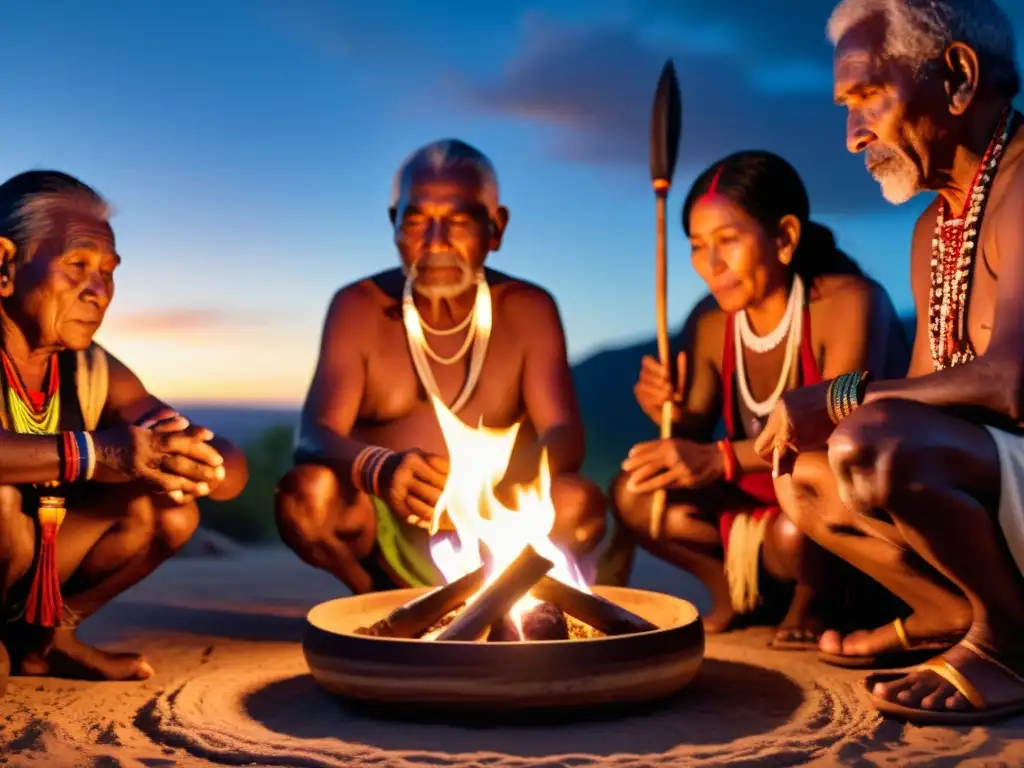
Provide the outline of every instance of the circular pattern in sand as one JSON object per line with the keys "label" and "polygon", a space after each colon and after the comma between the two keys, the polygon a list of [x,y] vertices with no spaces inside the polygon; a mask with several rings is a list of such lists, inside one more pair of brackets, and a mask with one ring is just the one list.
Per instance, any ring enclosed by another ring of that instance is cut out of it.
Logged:
{"label": "circular pattern in sand", "polygon": [[802,763],[822,756],[842,740],[869,737],[878,725],[878,716],[862,704],[855,678],[845,677],[816,662],[813,654],[768,651],[761,636],[744,634],[710,639],[707,659],[692,686],[668,703],[595,719],[544,725],[502,722],[496,714],[491,722],[460,726],[385,719],[341,702],[319,689],[309,675],[300,650],[294,646],[249,646],[222,662],[211,660],[202,673],[161,694],[143,714],[145,729],[154,739],[203,757],[234,764],[306,766],[476,766],[498,768],[604,765],[619,768],[673,764]]}

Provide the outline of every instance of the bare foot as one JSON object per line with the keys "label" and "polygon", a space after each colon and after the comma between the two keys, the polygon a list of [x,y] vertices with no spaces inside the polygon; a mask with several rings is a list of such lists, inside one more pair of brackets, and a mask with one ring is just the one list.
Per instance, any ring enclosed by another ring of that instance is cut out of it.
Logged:
{"label": "bare foot", "polygon": [[[891,622],[883,626],[868,630],[858,630],[844,636],[836,630],[826,630],[821,635],[819,643],[820,650],[826,653],[842,656],[865,657],[896,653],[907,650],[896,627],[896,622]],[[940,647],[947,644],[951,645],[964,636],[969,625],[968,621],[951,621],[942,625],[930,621],[926,623],[918,614],[913,614],[902,622],[910,648],[925,645]]]}
{"label": "bare foot", "polygon": [[[882,700],[908,708],[932,712],[944,712],[993,711],[1009,707],[1024,707],[1024,665],[1018,652],[1017,658],[1011,658],[999,651],[986,649],[965,640],[931,663],[945,673],[926,668],[916,669],[892,681],[876,682],[871,688],[872,694]],[[949,681],[959,677],[958,686]]]}
{"label": "bare foot", "polygon": [[141,654],[108,652],[86,644],[77,638],[72,628],[60,628],[55,630],[49,644],[42,650],[35,648],[27,651],[21,658],[16,668],[19,675],[48,676],[87,680],[142,680],[153,676],[154,670]]}

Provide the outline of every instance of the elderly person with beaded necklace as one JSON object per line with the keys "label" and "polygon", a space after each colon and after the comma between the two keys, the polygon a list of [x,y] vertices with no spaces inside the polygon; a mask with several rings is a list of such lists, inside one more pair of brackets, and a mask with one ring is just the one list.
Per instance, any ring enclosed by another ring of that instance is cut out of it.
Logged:
{"label": "elderly person with beaded necklace", "polygon": [[228,500],[240,492],[248,477],[244,458],[239,450],[190,422],[149,393],[132,371],[93,341],[113,297],[115,271],[119,263],[106,202],[83,182],[57,171],[29,171],[0,184],[0,596],[0,689],[9,665],[14,674],[69,676],[90,679],[126,680],[148,678],[154,671],[140,654],[106,652],[83,643],[76,636],[76,624],[146,576],[188,541],[198,522],[197,496]]}
{"label": "elderly person with beaded necklace", "polygon": [[[862,153],[885,198],[897,205],[926,190],[938,193],[914,227],[910,268],[917,315],[917,334],[908,378],[892,380],[857,370],[783,397],[756,448],[776,463],[778,494],[798,498],[796,522],[829,547],[904,598],[913,612],[905,619],[869,632],[824,635],[821,644],[826,660],[847,665],[905,666],[911,651],[931,657],[919,668],[900,674],[874,674],[866,683],[878,710],[914,722],[970,723],[1024,712],[1024,361],[1024,131],[1011,102],[1021,89],[1012,28],[1004,12],[991,0],[843,0],[833,12],[828,32],[835,45],[835,96],[848,111],[847,148]],[[835,473],[839,492],[819,480]]]}
{"label": "elderly person with beaded necklace", "polygon": [[344,286],[333,298],[325,323],[319,360],[301,417],[293,468],[279,483],[275,504],[282,539],[307,563],[332,573],[355,592],[444,583],[429,554],[429,528],[447,476],[447,450],[430,398],[435,396],[468,425],[504,428],[523,421],[506,480],[511,484],[535,479],[542,445],[549,454],[556,519],[553,538],[577,554],[592,552],[604,532],[605,501],[600,489],[577,474],[585,457],[583,429],[566,353],[564,334],[555,300],[541,287],[483,267],[486,257],[501,246],[510,213],[499,202],[496,176],[489,160],[478,150],[458,140],[442,140],[415,150],[397,171],[389,215],[402,265]]}

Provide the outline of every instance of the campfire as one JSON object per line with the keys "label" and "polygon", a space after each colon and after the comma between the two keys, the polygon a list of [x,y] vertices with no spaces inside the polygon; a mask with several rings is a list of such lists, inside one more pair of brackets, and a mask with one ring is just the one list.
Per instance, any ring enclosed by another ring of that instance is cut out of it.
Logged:
{"label": "campfire", "polygon": [[448,583],[404,603],[373,625],[356,630],[361,634],[376,637],[438,641],[516,642],[546,640],[579,640],[657,630],[658,626],[591,591],[576,561],[550,539],[556,513],[551,496],[551,472],[546,451],[541,455],[538,476],[532,485],[514,487],[512,504],[508,507],[495,493],[508,468],[520,424],[504,429],[472,428],[462,422],[436,397],[432,402],[449,452],[450,469],[447,484],[435,510],[431,531],[431,556]]}

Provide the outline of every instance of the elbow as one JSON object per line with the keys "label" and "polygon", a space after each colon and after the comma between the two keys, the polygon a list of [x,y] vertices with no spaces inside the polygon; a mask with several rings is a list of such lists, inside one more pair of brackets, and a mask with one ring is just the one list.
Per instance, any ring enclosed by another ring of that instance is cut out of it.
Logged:
{"label": "elbow", "polygon": [[993,359],[984,374],[991,388],[991,398],[993,409],[1007,417],[1014,422],[1019,423],[1024,415],[1024,361],[1018,357],[1014,358],[1001,357]]}

